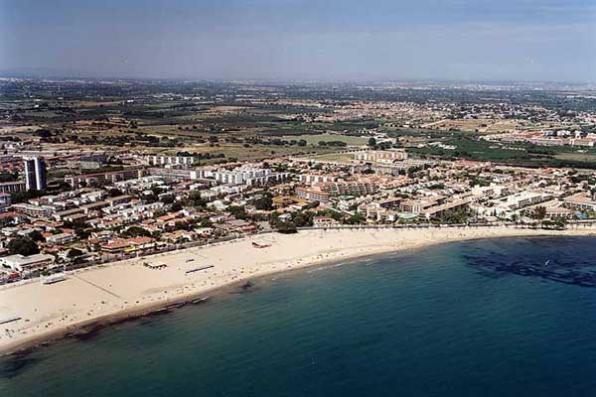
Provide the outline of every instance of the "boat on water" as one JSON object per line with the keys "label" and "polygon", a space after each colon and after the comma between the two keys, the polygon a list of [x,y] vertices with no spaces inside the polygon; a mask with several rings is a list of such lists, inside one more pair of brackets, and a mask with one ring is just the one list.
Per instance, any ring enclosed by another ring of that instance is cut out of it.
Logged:
{"label": "boat on water", "polygon": [[63,281],[67,279],[66,275],[62,273],[58,273],[47,276],[42,281],[43,284],[48,285],[56,283]]}

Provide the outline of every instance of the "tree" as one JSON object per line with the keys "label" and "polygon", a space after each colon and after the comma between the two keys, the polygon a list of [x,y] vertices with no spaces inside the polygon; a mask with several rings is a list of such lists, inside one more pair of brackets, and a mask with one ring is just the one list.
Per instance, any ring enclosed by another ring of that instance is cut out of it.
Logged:
{"label": "tree", "polygon": [[31,238],[27,237],[16,237],[10,241],[8,245],[8,249],[11,254],[19,254],[25,256],[27,256],[39,253],[39,249],[36,243]]}
{"label": "tree", "polygon": [[39,230],[35,230],[30,233],[29,233],[28,237],[37,242],[45,241],[45,239]]}
{"label": "tree", "polygon": [[370,137],[372,138],[369,138],[368,142],[368,146],[369,146],[373,147],[376,146],[377,142],[375,138],[374,137]]}
{"label": "tree", "polygon": [[292,222],[282,222],[278,224],[277,229],[278,232],[284,234],[290,234],[297,233],[297,229],[295,224]]}
{"label": "tree", "polygon": [[175,199],[175,198],[173,195],[169,194],[163,196],[160,201],[165,204],[170,204],[174,203]]}
{"label": "tree", "polygon": [[366,220],[366,218],[360,213],[355,213],[347,219],[346,218],[346,223],[351,224],[361,224],[365,222]]}
{"label": "tree", "polygon": [[153,195],[157,196],[163,192],[163,189],[161,187],[157,186],[153,186],[151,189]]}
{"label": "tree", "polygon": [[205,207],[206,203],[204,199],[201,198],[201,194],[199,190],[194,190],[190,192],[188,197],[185,202],[186,205],[194,207]]}
{"label": "tree", "polygon": [[311,226],[313,225],[313,219],[314,215],[313,213],[309,211],[304,211],[306,212],[298,212],[294,214],[293,219],[292,219],[294,224],[298,227],[302,227]]}
{"label": "tree", "polygon": [[82,256],[84,252],[76,248],[72,248],[74,249],[69,250],[67,254],[67,258],[71,259]]}
{"label": "tree", "polygon": [[543,219],[546,217],[547,210],[546,209],[544,206],[539,206],[535,208],[532,215],[534,219],[542,220]]}
{"label": "tree", "polygon": [[43,191],[33,190],[27,190],[29,191],[24,191],[12,193],[11,198],[11,202],[16,204],[17,203],[25,202],[26,201],[33,198],[39,197],[43,195]]}
{"label": "tree", "polygon": [[246,219],[247,215],[244,206],[230,206],[227,211],[237,219]]}
{"label": "tree", "polygon": [[151,232],[139,226],[131,226],[122,233],[122,236],[129,237],[138,237],[142,236],[147,237],[151,237]]}
{"label": "tree", "polygon": [[122,191],[117,188],[111,188],[108,192],[108,193],[110,197],[114,197],[121,196],[123,194]]}
{"label": "tree", "polygon": [[176,202],[173,202],[171,207],[171,211],[177,212],[181,210],[182,208],[182,206],[180,202],[178,201],[174,201]]}
{"label": "tree", "polygon": [[259,199],[255,200],[254,204],[256,209],[259,210],[272,210],[273,206],[272,197],[270,193],[264,193]]}
{"label": "tree", "polygon": [[79,239],[83,240],[87,239],[90,235],[90,233],[82,227],[76,227],[74,230],[75,234]]}

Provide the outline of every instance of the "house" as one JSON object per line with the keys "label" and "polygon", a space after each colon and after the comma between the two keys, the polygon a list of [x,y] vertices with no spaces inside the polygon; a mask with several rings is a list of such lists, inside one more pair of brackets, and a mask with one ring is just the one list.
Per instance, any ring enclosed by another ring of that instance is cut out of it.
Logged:
{"label": "house", "polygon": [[177,230],[161,234],[161,239],[170,243],[177,243],[190,242],[194,240],[197,236],[196,232],[194,232],[183,230]]}
{"label": "house", "polygon": [[195,233],[197,233],[198,236],[202,238],[206,238],[212,236],[214,231],[214,229],[210,227],[201,227],[203,228],[198,228],[194,229]]}
{"label": "house", "polygon": [[76,236],[74,233],[68,232],[70,233],[64,233],[54,234],[48,237],[46,237],[46,241],[47,243],[56,244],[65,244],[67,243],[75,240]]}

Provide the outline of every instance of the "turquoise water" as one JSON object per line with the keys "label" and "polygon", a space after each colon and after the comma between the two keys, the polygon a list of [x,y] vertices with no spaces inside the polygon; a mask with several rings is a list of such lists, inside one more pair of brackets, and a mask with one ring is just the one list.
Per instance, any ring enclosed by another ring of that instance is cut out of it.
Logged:
{"label": "turquoise water", "polygon": [[[204,305],[189,306],[169,314],[114,326],[87,340],[66,340],[19,358],[0,359],[0,397],[43,396],[363,396],[596,396],[596,288],[579,286],[570,281],[589,278],[596,269],[596,238],[543,238],[486,240],[445,245],[389,256],[257,280],[254,292],[239,294],[227,293]],[[566,275],[558,278],[542,272],[546,270]]]}

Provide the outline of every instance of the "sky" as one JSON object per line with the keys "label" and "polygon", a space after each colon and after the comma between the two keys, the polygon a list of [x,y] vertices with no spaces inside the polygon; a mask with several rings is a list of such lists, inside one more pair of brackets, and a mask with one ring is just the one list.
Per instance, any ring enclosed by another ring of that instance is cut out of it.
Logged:
{"label": "sky", "polygon": [[37,70],[72,76],[222,80],[307,81],[378,81],[423,80],[596,82],[596,0],[237,0],[0,0],[0,71]]}

